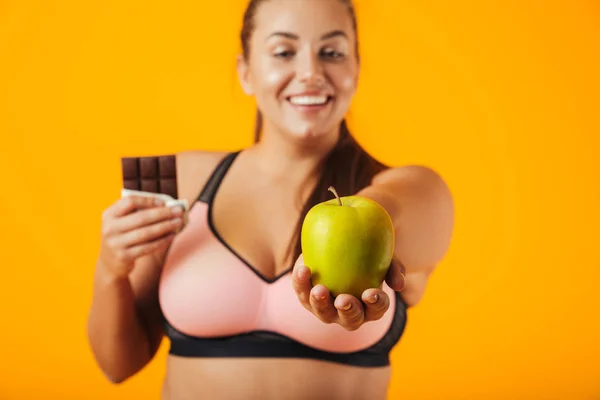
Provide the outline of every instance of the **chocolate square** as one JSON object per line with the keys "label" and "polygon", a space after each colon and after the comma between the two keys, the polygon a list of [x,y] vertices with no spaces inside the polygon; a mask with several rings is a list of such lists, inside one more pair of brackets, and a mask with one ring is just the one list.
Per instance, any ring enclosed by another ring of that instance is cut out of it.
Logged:
{"label": "chocolate square", "polygon": [[159,185],[161,193],[167,194],[168,195],[176,199],[177,197],[177,186],[176,179],[174,178],[170,178],[166,179],[160,179],[160,185]]}
{"label": "chocolate square", "polygon": [[137,179],[127,179],[123,181],[123,188],[126,189],[131,190],[135,190],[139,191],[140,189],[140,181]]}
{"label": "chocolate square", "polygon": [[160,178],[173,178],[177,175],[175,174],[176,168],[176,160],[175,156],[172,155],[168,156],[162,156],[158,158],[159,164],[159,174]]}
{"label": "chocolate square", "polygon": [[138,179],[139,177],[139,158],[133,157],[127,157],[121,159],[122,169],[123,180]]}
{"label": "chocolate square", "polygon": [[154,179],[142,179],[140,183],[141,190],[143,191],[155,193],[160,193],[159,188],[158,181]]}
{"label": "chocolate square", "polygon": [[158,179],[158,157],[140,157],[140,179]]}

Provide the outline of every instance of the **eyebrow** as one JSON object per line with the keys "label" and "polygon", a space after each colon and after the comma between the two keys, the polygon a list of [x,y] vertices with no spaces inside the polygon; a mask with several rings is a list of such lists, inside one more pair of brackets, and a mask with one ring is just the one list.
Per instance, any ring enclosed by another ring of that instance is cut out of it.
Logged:
{"label": "eyebrow", "polygon": [[[340,30],[334,30],[321,36],[320,40],[324,40],[339,36],[343,37],[348,38],[347,34],[344,31]],[[275,32],[271,34],[266,38],[268,39],[275,36],[280,36],[288,38],[294,40],[298,40],[299,36],[293,33],[289,32]]]}

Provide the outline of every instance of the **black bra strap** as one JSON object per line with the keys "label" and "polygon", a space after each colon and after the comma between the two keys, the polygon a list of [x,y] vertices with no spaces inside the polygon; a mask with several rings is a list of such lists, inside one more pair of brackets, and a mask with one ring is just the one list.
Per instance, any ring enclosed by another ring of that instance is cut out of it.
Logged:
{"label": "black bra strap", "polygon": [[217,190],[220,185],[222,180],[226,174],[228,170],[240,151],[236,151],[229,154],[223,158],[215,168],[199,195],[198,200],[209,204],[212,202]]}

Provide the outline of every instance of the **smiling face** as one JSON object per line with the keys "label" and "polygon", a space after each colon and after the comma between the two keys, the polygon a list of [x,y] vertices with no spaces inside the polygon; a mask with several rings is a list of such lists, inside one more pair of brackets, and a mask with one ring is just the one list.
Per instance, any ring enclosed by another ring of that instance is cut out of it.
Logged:
{"label": "smiling face", "polygon": [[255,96],[258,107],[263,116],[265,130],[272,131],[297,139],[321,138],[337,134],[341,122],[347,112],[356,90],[359,68],[356,50],[356,38],[351,14],[347,4],[339,0],[270,0],[260,2],[252,21],[254,29],[249,38],[246,57],[239,57],[238,69],[242,85],[246,93]]}

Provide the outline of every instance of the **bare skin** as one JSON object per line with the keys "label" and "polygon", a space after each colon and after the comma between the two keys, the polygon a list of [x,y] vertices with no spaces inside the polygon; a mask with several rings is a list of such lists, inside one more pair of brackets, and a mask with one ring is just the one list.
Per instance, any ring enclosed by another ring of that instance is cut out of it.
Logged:
{"label": "bare skin", "polygon": [[164,400],[226,399],[237,400],[257,399],[316,400],[382,400],[386,399],[391,370],[387,368],[360,368],[345,366],[310,360],[259,360],[237,359],[207,360],[190,360],[170,357],[167,364],[167,373],[162,395]]}

